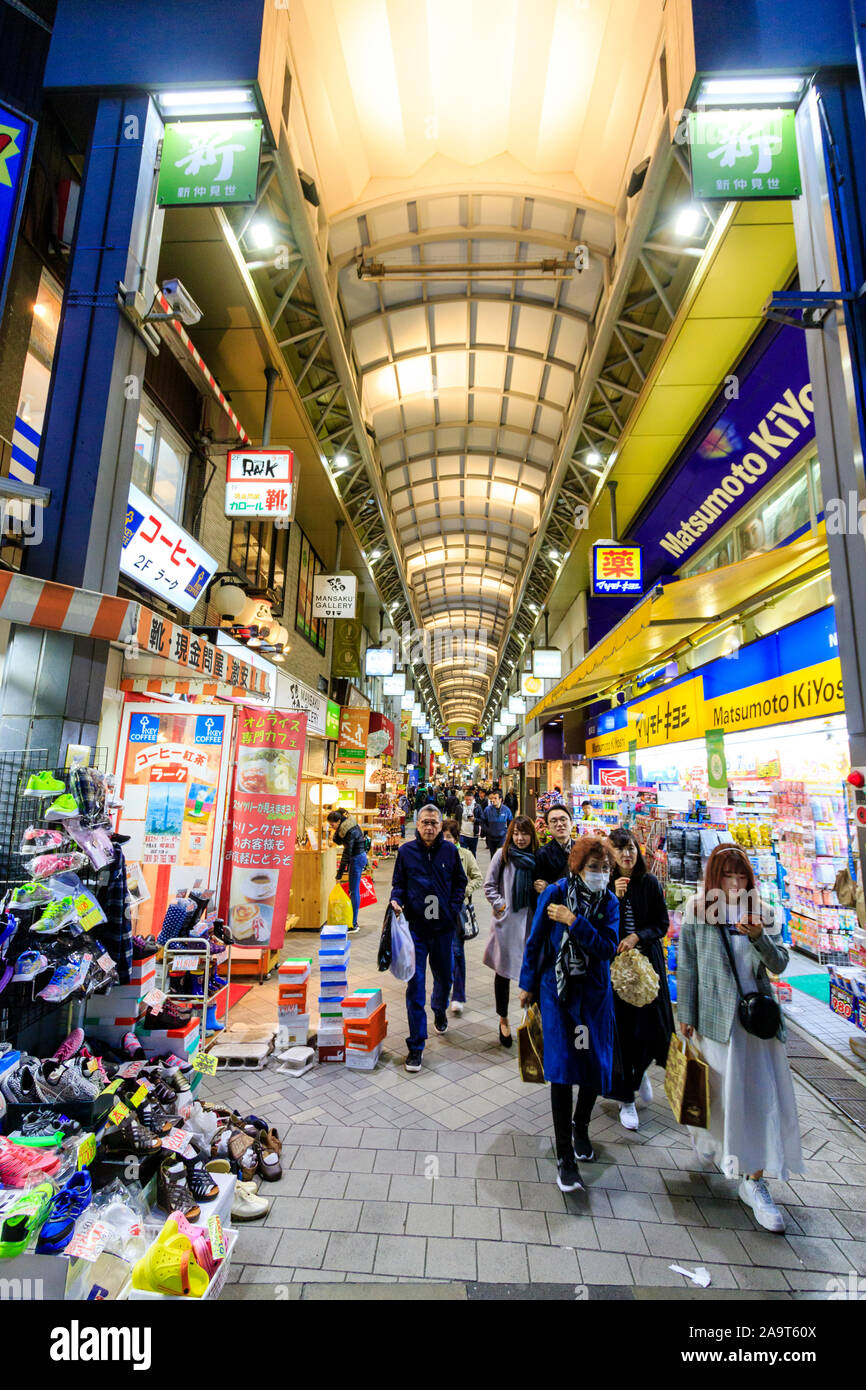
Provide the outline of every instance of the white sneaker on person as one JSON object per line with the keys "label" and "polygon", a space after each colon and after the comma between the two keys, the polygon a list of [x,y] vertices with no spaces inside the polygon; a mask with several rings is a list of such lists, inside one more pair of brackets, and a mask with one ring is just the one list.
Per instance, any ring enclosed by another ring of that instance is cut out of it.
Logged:
{"label": "white sneaker on person", "polygon": [[464,1003],[455,1000],[451,1005],[451,1011],[453,1016],[462,1016],[464,1009]]}
{"label": "white sneaker on person", "polygon": [[647,1072],[645,1073],[641,1081],[637,1094],[639,1099],[646,1104],[652,1103],[653,1097],[653,1088]]}
{"label": "white sneaker on person", "polygon": [[626,1129],[636,1131],[639,1127],[639,1119],[635,1104],[620,1104],[619,1111],[620,1124]]}
{"label": "white sneaker on person", "polygon": [[751,1208],[758,1223],[768,1231],[782,1233],[785,1229],[785,1220],[772,1198],[763,1179],[755,1179],[744,1177],[741,1181],[739,1188],[740,1199]]}

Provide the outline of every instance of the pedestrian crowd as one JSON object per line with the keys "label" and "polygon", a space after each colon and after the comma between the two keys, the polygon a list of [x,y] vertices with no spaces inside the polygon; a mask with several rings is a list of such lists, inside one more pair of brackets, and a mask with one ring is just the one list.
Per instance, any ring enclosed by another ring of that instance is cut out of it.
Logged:
{"label": "pedestrian crowd", "polygon": [[[509,1013],[513,983],[524,1011],[538,1005],[543,1036],[544,1079],[549,1083],[559,1188],[566,1193],[583,1187],[578,1163],[595,1161],[590,1124],[598,1097],[616,1100],[624,1129],[639,1129],[638,1104],[652,1101],[651,1064],[665,1068],[672,1046],[705,1063],[710,1101],[704,1126],[688,1131],[697,1151],[740,1179],[739,1194],[765,1230],[783,1231],[785,1222],[766,1185],[765,1175],[783,1179],[802,1170],[799,1125],[782,1018],[770,984],[789,962],[777,909],[761,901],[747,853],[733,844],[719,846],[708,858],[704,882],[684,908],[677,963],[677,1036],[662,946],[670,925],[662,884],[647,868],[638,841],[626,826],[573,838],[572,812],[560,798],[547,800],[541,821],[550,837],[541,846],[535,820],[520,814],[513,790],[418,788],[409,804],[415,815],[415,834],[398,849],[390,896],[390,910],[404,914],[415,946],[415,972],[406,989],[408,1024],[406,1072],[419,1073],[427,1040],[427,964],[432,976],[431,1004],[434,1031],[442,1035],[467,1004],[466,942],[478,933],[471,895],[481,889],[493,913],[481,960],[492,971],[498,1045],[509,1050],[513,1043]],[[626,952],[639,952],[658,977],[658,991],[650,1003],[630,1003],[613,989],[611,963]],[[486,876],[475,860],[481,838],[491,854]]]}

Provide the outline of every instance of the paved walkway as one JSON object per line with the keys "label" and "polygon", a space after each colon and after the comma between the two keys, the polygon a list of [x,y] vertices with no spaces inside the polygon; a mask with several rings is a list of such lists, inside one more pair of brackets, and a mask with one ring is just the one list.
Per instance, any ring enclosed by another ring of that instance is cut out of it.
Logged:
{"label": "paved walkway", "polygon": [[[363,1284],[425,1284],[428,1296],[643,1297],[680,1295],[698,1298],[828,1297],[851,1273],[866,1277],[866,1140],[841,1114],[802,1082],[795,1079],[805,1160],[803,1177],[769,1184],[789,1221],[785,1237],[765,1233],[736,1197],[736,1182],[699,1161],[663,1097],[661,1071],[653,1068],[654,1102],[641,1110],[640,1131],[624,1131],[615,1104],[599,1101],[591,1128],[598,1161],[580,1165],[587,1190],[565,1196],[556,1188],[548,1089],[519,1081],[515,1048],[504,1050],[497,1042],[492,973],[480,962],[491,915],[483,895],[475,894],[481,936],[467,946],[469,1003],[442,1038],[431,1032],[421,1074],[409,1077],[403,1070],[406,1026],[403,989],[390,974],[379,975],[375,960],[383,906],[361,912],[362,931],[352,940],[351,984],[382,987],[388,1008],[388,1053],[371,1075],[324,1064],[297,1081],[281,1074],[275,1062],[260,1072],[225,1072],[203,1082],[203,1095],[269,1118],[283,1136],[283,1178],[264,1188],[275,1200],[266,1222],[243,1228],[224,1298],[291,1298],[325,1295],[311,1286],[325,1282],[351,1285],[357,1297]],[[252,991],[231,1013],[232,1022],[276,1023],[276,980]],[[288,938],[285,955],[316,955],[317,934],[297,931]],[[668,1268],[671,1263],[708,1269],[712,1283],[702,1291]],[[392,860],[373,875],[381,903],[385,904]],[[513,1030],[520,1018],[515,987],[511,1011]]]}

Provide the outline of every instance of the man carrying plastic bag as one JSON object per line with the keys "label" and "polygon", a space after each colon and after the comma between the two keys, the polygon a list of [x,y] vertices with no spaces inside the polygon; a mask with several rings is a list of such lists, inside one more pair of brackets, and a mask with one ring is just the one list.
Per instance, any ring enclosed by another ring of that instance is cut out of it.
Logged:
{"label": "man carrying plastic bag", "polygon": [[[426,971],[428,958],[433,978],[431,998],[436,1033],[444,1034],[448,1027],[447,1004],[452,982],[452,953],[454,933],[460,921],[467,880],[455,845],[445,841],[442,832],[442,814],[435,805],[426,805],[418,813],[415,838],[399,848],[392,880],[391,905],[395,913],[404,915],[414,949],[414,972],[407,985],[406,998],[409,1032],[405,1070],[411,1073],[420,1071],[427,1034],[426,997]],[[392,954],[397,955],[398,917],[392,920]],[[400,953],[404,968],[407,955]]]}

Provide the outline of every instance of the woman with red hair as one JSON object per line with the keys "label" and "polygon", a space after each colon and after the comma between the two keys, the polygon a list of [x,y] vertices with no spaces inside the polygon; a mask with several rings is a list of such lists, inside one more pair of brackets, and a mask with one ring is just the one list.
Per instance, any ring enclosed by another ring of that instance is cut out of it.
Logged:
{"label": "woman with red hair", "polygon": [[784,1219],[767,1189],[763,1173],[783,1179],[802,1170],[800,1131],[781,1010],[773,998],[769,974],[781,975],[789,960],[773,907],[761,901],[748,855],[736,845],[722,845],[713,850],[707,862],[703,887],[685,904],[677,964],[677,1014],[681,1034],[694,1040],[710,1071],[710,1129],[690,1129],[698,1154],[718,1161],[728,1176],[740,1176],[739,1197],[751,1208],[758,1223],[769,1231],[784,1232]]}

